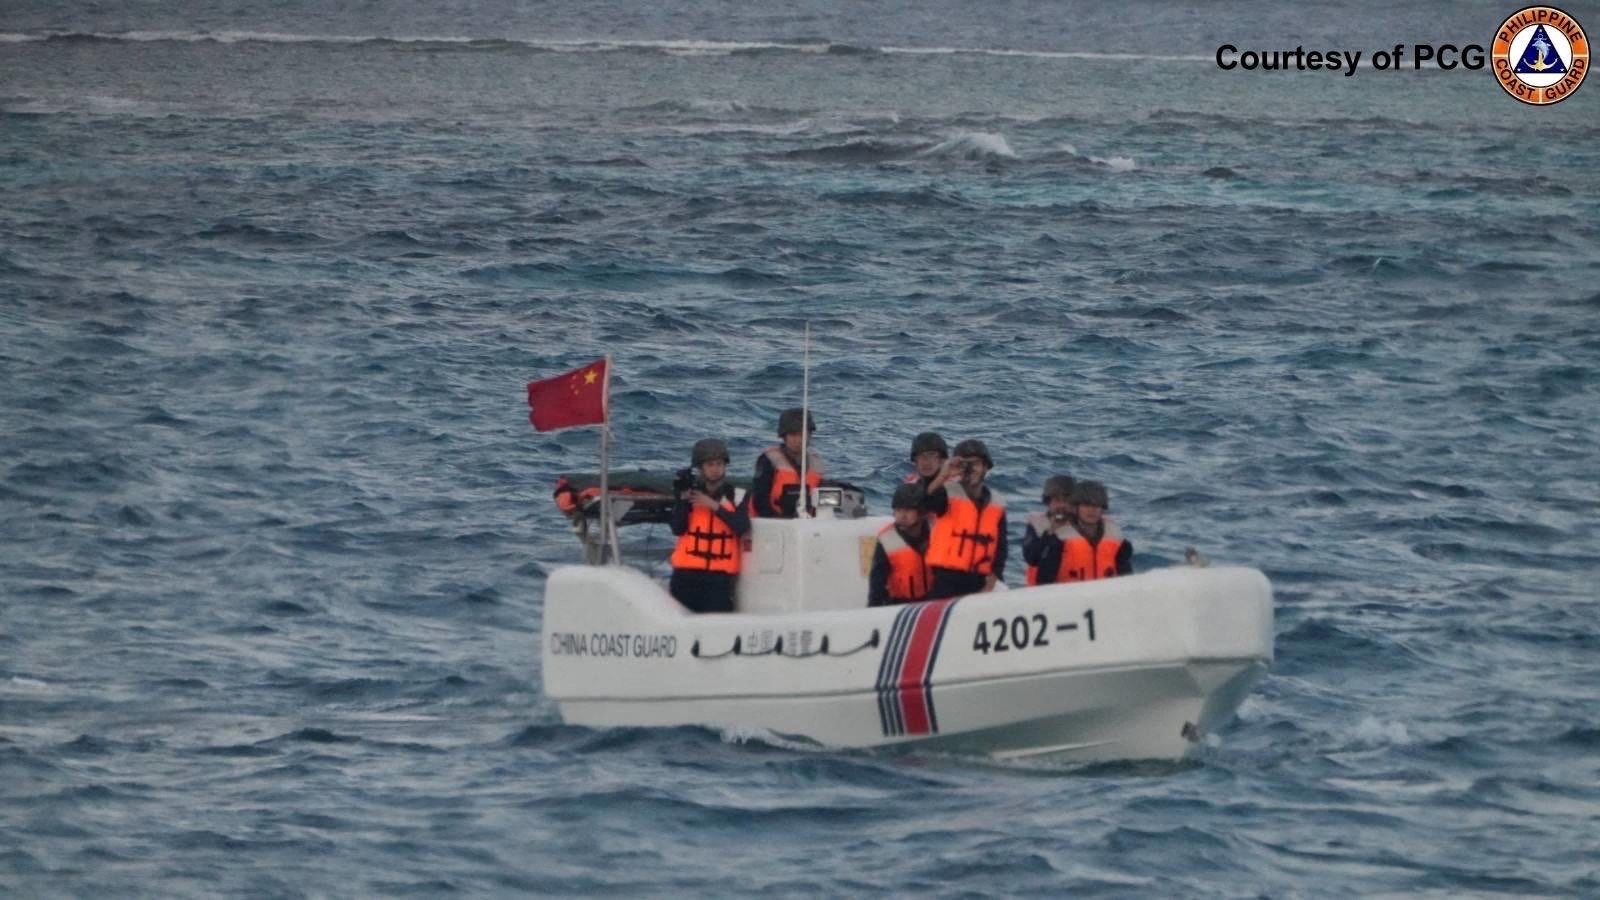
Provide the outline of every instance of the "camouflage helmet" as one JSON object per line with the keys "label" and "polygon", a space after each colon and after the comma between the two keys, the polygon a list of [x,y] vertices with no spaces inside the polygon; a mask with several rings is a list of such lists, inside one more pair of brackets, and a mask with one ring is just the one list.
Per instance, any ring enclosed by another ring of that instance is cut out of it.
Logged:
{"label": "camouflage helmet", "polygon": [[1099,481],[1085,480],[1077,483],[1072,491],[1071,502],[1074,506],[1085,504],[1098,506],[1104,510],[1109,510],[1109,498],[1107,488]]}
{"label": "camouflage helmet", "polygon": [[1053,498],[1059,498],[1070,502],[1075,486],[1075,482],[1071,475],[1053,475],[1046,479],[1042,489],[1041,502],[1047,504]]}
{"label": "camouflage helmet", "polygon": [[725,463],[732,463],[726,444],[721,440],[713,438],[706,438],[696,442],[693,447],[691,457],[691,466],[699,466],[709,461],[721,460]]}
{"label": "camouflage helmet", "polygon": [[892,509],[923,509],[926,501],[926,493],[923,487],[918,483],[901,483],[894,492],[891,503]]}
{"label": "camouflage helmet", "polygon": [[781,413],[778,420],[778,433],[779,439],[790,433],[799,433],[801,429],[802,415],[808,427],[808,431],[813,434],[817,431],[815,419],[809,412],[803,412],[801,408],[788,408]]}
{"label": "camouflage helmet", "polygon": [[949,448],[945,440],[938,432],[926,431],[917,435],[912,442],[910,453],[910,458],[914,461],[921,453],[929,451],[937,451],[942,458],[949,458]]}

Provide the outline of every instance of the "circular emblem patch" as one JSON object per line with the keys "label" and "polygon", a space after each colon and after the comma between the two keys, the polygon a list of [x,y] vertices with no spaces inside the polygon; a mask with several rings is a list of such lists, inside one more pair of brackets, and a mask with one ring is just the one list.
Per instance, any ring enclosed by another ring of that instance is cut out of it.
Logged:
{"label": "circular emblem patch", "polygon": [[1500,85],[1513,97],[1522,102],[1537,105],[1553,104],[1571,95],[1582,83],[1589,67],[1589,47],[1585,33],[1577,21],[1560,9],[1547,6],[1532,6],[1518,11],[1508,18],[1496,32],[1492,48],[1492,64]]}

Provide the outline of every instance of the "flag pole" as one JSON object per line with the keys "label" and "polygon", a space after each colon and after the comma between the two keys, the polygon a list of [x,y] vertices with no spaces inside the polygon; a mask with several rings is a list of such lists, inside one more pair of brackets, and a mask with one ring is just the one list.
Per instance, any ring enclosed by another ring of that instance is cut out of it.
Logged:
{"label": "flag pole", "polygon": [[809,361],[810,327],[808,319],[805,324],[803,352],[803,379],[801,428],[802,440],[800,467],[800,487],[799,504],[796,514],[797,518],[810,518],[810,499],[807,478],[808,474],[810,417],[809,412]]}
{"label": "flag pole", "polygon": [[600,465],[600,489],[602,541],[601,562],[605,562],[606,548],[610,547],[611,561],[615,564],[620,564],[620,553],[609,494],[609,462],[611,433],[609,417],[609,384],[611,376],[612,359],[609,353],[605,355],[605,376],[602,388],[602,408],[604,413],[601,436]]}
{"label": "flag pole", "polygon": [[[808,319],[805,324],[803,352],[803,372],[801,429],[802,439],[800,474],[800,491],[796,516],[798,520],[810,518],[810,496],[808,480],[810,418],[809,409],[809,366],[810,324]],[[804,609],[806,602],[806,585],[804,561],[807,555],[805,545],[808,529],[801,529],[797,535],[800,543],[799,554],[802,564],[796,567],[795,588],[800,607]]]}

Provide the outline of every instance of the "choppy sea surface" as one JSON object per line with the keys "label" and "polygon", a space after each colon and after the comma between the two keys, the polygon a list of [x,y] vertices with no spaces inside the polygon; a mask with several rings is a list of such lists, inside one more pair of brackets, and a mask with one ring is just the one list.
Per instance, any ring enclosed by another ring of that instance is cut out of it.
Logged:
{"label": "choppy sea surface", "polygon": [[[1511,9],[1485,3],[1145,6],[1074,3],[781,4],[59,4],[16,0],[0,13],[0,895],[31,896],[669,895],[1594,896],[1600,893],[1600,378],[1600,85],[1544,110],[1515,103],[1484,72],[1226,73],[1210,61],[1217,44],[1371,50],[1419,40],[1485,43]],[[699,436],[726,437],[742,470],[768,440],[777,411],[799,401],[803,323],[810,322],[819,449],[882,508],[918,430],[987,440],[998,484],[1022,508],[1054,471],[1104,480],[1142,569],[1177,563],[1185,547],[1267,572],[1277,593],[1277,664],[1232,722],[1186,763],[1009,767],[966,758],[804,750],[762,733],[568,728],[541,694],[538,637],[546,573],[580,554],[548,496],[555,473],[594,467],[594,431],[532,432],[522,384],[612,352],[618,466],[676,468]],[[1567,10],[1600,29],[1600,8]]]}

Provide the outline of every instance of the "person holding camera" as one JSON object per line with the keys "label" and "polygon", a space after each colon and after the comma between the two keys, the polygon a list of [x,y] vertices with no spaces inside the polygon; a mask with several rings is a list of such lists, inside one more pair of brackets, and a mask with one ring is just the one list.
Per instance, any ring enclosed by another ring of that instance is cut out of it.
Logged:
{"label": "person holding camera", "polygon": [[941,475],[946,482],[930,496],[927,508],[938,517],[933,527],[927,558],[933,576],[929,599],[941,599],[992,590],[1002,577],[1008,551],[1005,504],[984,482],[994,464],[983,440],[969,439],[957,444]]}
{"label": "person holding camera", "polygon": [[[750,515],[771,518],[796,518],[800,492],[800,462],[803,441],[809,445],[809,436],[815,434],[816,424],[813,417],[799,408],[789,408],[780,413],[777,430],[780,444],[767,448],[756,460],[753,481],[749,496]],[[824,471],[824,460],[807,446],[806,482],[808,495],[822,483]],[[803,422],[807,434],[802,435]]]}
{"label": "person holding camera", "polygon": [[725,480],[730,457],[724,441],[708,438],[696,442],[692,450],[690,468],[679,470],[673,486],[677,497],[671,513],[671,532],[679,538],[671,558],[672,573],[668,591],[684,606],[694,613],[733,613],[735,581],[740,570],[742,537],[750,531],[750,517],[734,501],[734,487]]}
{"label": "person holding camera", "polygon": [[931,585],[931,572],[926,561],[930,532],[923,510],[927,498],[921,486],[914,483],[905,483],[898,486],[892,497],[893,522],[879,531],[869,578],[869,607],[918,602],[926,599]]}
{"label": "person holding camera", "polygon": [[1029,586],[1054,583],[1059,566],[1062,542],[1074,533],[1073,526],[1075,518],[1071,504],[1071,495],[1076,483],[1070,475],[1054,475],[1045,480],[1042,490],[1041,501],[1047,509],[1028,514],[1022,544],[1022,552],[1026,565],[1025,583]]}

